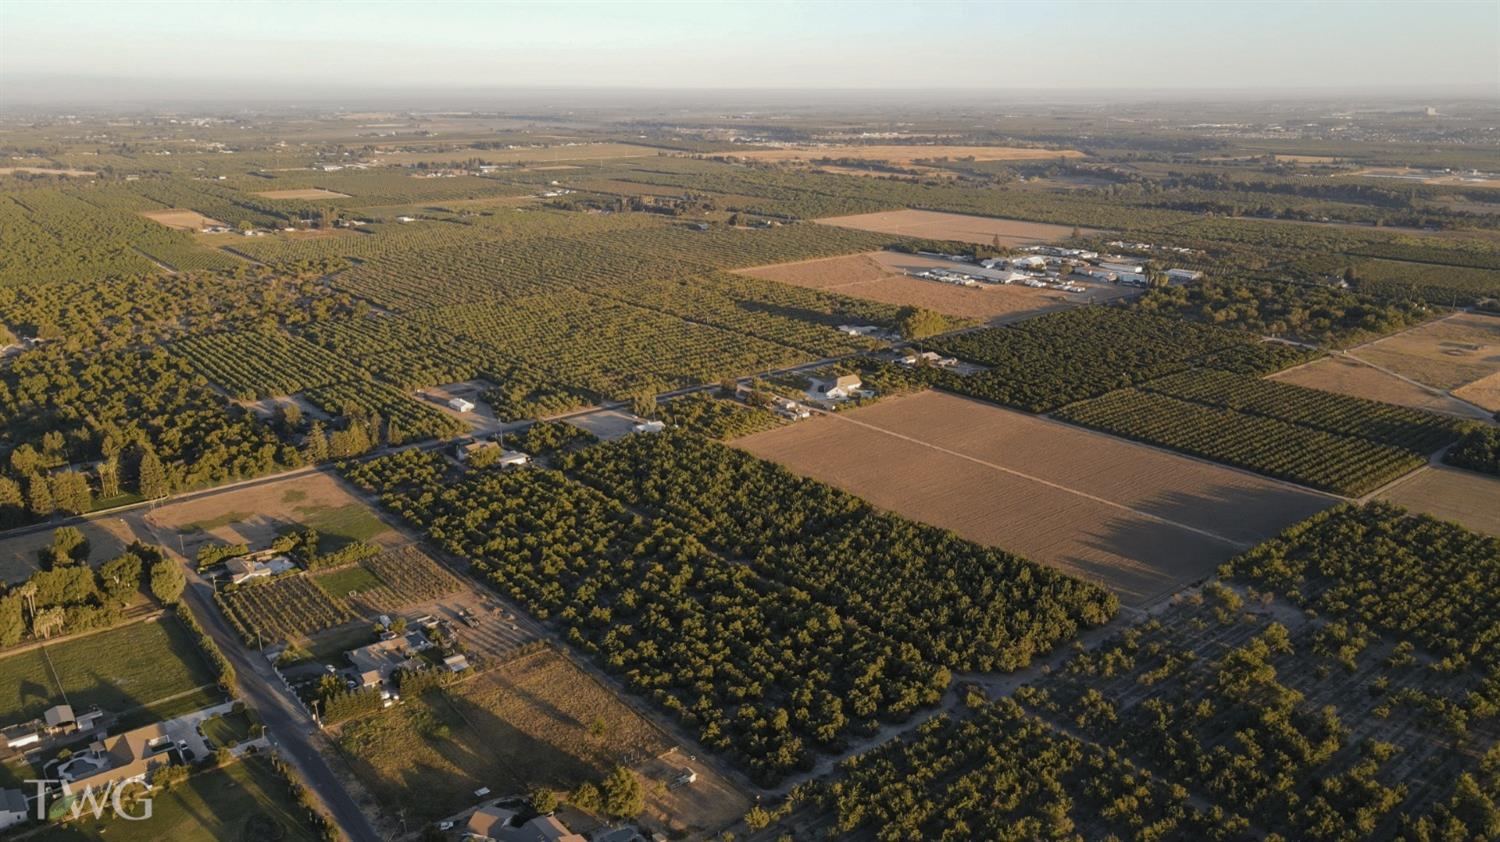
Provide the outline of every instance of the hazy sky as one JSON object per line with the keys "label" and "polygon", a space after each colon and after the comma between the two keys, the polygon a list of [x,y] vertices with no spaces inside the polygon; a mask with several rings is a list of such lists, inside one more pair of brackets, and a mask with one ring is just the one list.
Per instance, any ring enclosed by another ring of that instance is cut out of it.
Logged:
{"label": "hazy sky", "polygon": [[80,2],[0,0],[0,99],[32,99],[47,77],[149,81],[170,97],[173,79],[195,87],[226,81],[266,89],[320,91],[355,85],[388,88],[624,87],[873,88],[1302,88],[1500,95],[1500,0],[1348,2],[936,2],[574,3],[394,2]]}

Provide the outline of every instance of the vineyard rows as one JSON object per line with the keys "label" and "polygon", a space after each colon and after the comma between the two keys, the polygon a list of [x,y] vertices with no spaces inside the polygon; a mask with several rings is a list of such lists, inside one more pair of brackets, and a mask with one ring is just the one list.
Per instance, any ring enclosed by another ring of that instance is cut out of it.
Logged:
{"label": "vineyard rows", "polygon": [[344,600],[334,598],[318,587],[313,578],[301,573],[292,573],[274,579],[244,584],[234,589],[220,591],[216,596],[221,607],[246,642],[253,645],[257,640],[267,644],[309,635],[355,620],[357,616]]}
{"label": "vineyard rows", "polygon": [[336,383],[364,381],[367,377],[344,358],[304,341],[274,330],[215,333],[186,337],[172,344],[171,349],[185,358],[206,377],[237,398],[250,399],[291,394]]}

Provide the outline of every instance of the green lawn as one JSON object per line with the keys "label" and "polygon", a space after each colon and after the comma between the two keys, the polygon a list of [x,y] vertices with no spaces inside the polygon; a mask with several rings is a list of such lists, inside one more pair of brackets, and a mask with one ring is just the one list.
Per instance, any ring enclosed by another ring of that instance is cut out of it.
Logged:
{"label": "green lawn", "polygon": [[[22,722],[40,715],[47,707],[63,702],[62,692],[76,709],[83,710],[95,705],[116,714],[147,705],[144,715],[149,719],[199,708],[220,698],[215,691],[196,689],[216,682],[213,673],[189,635],[176,619],[169,616],[156,620],[133,623],[110,630],[46,645],[45,651],[56,673],[56,681],[48,671],[40,648],[0,659],[0,723]],[[166,701],[182,693],[184,698]]]}
{"label": "green lawn", "polygon": [[293,509],[296,518],[304,527],[315,529],[319,535],[319,553],[328,553],[352,543],[369,540],[390,529],[367,507],[359,503],[351,503],[340,506],[298,506]]}
{"label": "green lawn", "polygon": [[216,747],[242,743],[251,739],[251,730],[255,723],[248,711],[240,711],[212,717],[202,722],[202,730],[212,744]]}
{"label": "green lawn", "polygon": [[301,809],[290,799],[283,781],[276,775],[265,759],[250,757],[227,767],[198,773],[167,792],[154,796],[152,818],[141,821],[110,819],[98,821],[86,817],[84,821],[51,827],[31,838],[44,842],[64,842],[68,840],[110,840],[114,842],[201,842],[217,842],[221,840],[278,840],[282,842],[317,839],[301,822]]}
{"label": "green lawn", "polygon": [[363,567],[354,565],[345,568],[316,576],[316,584],[330,595],[339,598],[345,598],[353,593],[362,592],[384,586],[385,582]]}

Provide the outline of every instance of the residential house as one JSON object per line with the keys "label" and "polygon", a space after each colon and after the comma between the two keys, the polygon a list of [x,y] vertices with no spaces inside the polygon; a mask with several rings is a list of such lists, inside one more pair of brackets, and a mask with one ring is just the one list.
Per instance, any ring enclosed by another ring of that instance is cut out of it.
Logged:
{"label": "residential house", "polygon": [[16,750],[35,745],[40,742],[42,734],[42,723],[39,719],[30,722],[12,725],[0,730],[0,738],[4,739],[7,749]]}
{"label": "residential house", "polygon": [[819,378],[811,378],[811,386],[808,390],[808,394],[815,399],[845,400],[861,390],[862,382],[858,375],[846,374],[831,379]]}
{"label": "residential house", "polygon": [[168,764],[173,743],[162,724],[157,723],[94,742],[87,752],[76,754],[57,768],[57,777],[64,781],[63,792],[70,795],[86,789],[100,792],[110,783],[146,776],[157,768]]}
{"label": "residential house", "polygon": [[444,657],[443,663],[450,672],[461,672],[468,669],[470,665],[465,655],[459,654]]}
{"label": "residential house", "polygon": [[538,816],[522,822],[517,811],[494,805],[490,805],[474,811],[465,827],[465,833],[468,838],[477,842],[586,842],[585,837],[572,832],[554,816]]}
{"label": "residential house", "polygon": [[0,791],[0,831],[27,821],[30,815],[27,799],[21,790],[5,789]]}
{"label": "residential house", "polygon": [[296,565],[289,556],[272,552],[264,552],[231,558],[224,563],[233,584],[239,584],[252,579],[265,578],[293,569]]}

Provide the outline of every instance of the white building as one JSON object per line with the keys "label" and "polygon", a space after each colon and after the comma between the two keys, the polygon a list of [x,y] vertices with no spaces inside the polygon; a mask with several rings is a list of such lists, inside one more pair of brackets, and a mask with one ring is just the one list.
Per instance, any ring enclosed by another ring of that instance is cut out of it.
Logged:
{"label": "white building", "polygon": [[643,420],[633,424],[632,431],[636,433],[657,433],[662,432],[665,428],[665,423],[659,420],[653,420],[649,421]]}
{"label": "white building", "polygon": [[468,413],[474,411],[476,405],[472,402],[466,399],[459,397],[454,397],[447,402],[448,406],[454,410],[461,413]]}
{"label": "white building", "polygon": [[1199,271],[1176,268],[1167,270],[1165,274],[1169,282],[1180,283],[1186,283],[1199,281],[1204,277],[1203,272]]}
{"label": "white building", "polygon": [[1100,268],[1122,274],[1140,274],[1144,272],[1144,266],[1137,263],[1107,262],[1108,261],[1099,263]]}

